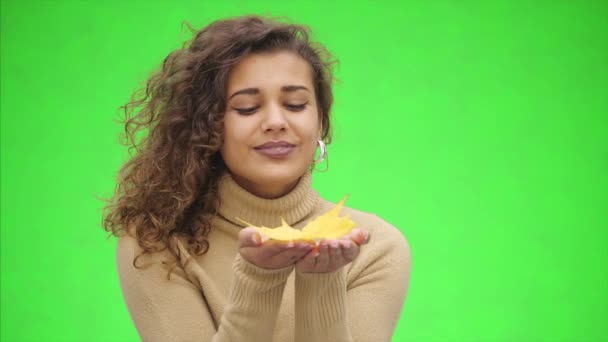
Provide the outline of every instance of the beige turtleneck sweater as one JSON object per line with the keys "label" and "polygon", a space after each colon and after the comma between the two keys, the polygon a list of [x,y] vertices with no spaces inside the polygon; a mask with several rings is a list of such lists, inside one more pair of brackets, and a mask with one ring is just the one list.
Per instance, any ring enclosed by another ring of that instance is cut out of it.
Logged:
{"label": "beige turtleneck sweater", "polygon": [[[306,173],[291,192],[278,199],[265,199],[257,197],[243,189],[227,173],[221,180],[219,190],[220,201],[219,214],[212,222],[212,229],[208,237],[210,248],[206,254],[196,257],[184,267],[176,268],[171,276],[171,281],[167,279],[168,266],[162,260],[175,260],[167,251],[143,257],[138,260],[138,265],[150,265],[142,269],[133,268],[132,260],[141,251],[135,239],[129,235],[120,236],[117,247],[117,262],[120,284],[131,317],[143,341],[171,342],[210,341],[260,342],[319,341],[390,341],[401,312],[408,286],[411,267],[411,257],[409,245],[401,232],[375,215],[344,207],[340,214],[349,214],[358,227],[368,230],[372,236],[369,243],[362,246],[358,257],[348,265],[333,273],[301,274],[292,266],[276,270],[269,270],[258,267],[241,258],[237,246],[237,233],[243,226],[236,217],[256,225],[279,226],[281,216],[292,226],[300,229],[310,220],[330,210],[336,205],[323,199],[311,187],[311,174]],[[181,252],[188,256],[183,244],[179,244]]]}

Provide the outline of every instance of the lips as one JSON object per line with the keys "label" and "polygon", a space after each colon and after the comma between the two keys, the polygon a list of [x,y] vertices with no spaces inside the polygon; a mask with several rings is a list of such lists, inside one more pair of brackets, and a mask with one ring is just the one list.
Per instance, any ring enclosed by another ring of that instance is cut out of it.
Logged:
{"label": "lips", "polygon": [[276,147],[293,147],[296,145],[283,141],[271,141],[255,147],[255,149],[278,148]]}
{"label": "lips", "polygon": [[265,156],[275,159],[279,159],[286,158],[295,147],[295,145],[284,141],[270,141],[272,142],[267,142],[254,148],[257,152]]}

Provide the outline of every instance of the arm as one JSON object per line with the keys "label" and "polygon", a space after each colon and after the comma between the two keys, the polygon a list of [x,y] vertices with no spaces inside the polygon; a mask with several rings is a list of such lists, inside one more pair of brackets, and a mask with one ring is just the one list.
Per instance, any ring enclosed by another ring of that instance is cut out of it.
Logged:
{"label": "arm", "polygon": [[304,341],[314,342],[319,341],[353,341],[351,331],[348,322],[346,280],[344,267],[334,272],[322,273],[296,273],[296,329],[295,334],[297,342]]}
{"label": "arm", "polygon": [[327,273],[296,273],[296,341],[355,341],[359,342],[374,341],[390,341],[395,329],[406,296],[411,268],[411,252],[405,237],[395,228],[385,223],[385,228],[374,233],[368,245],[362,247],[362,251],[348,272],[344,267],[335,272]]}
{"label": "arm", "polygon": [[[147,341],[254,341],[271,340],[285,282],[291,271],[291,267],[274,270],[265,270],[243,260],[238,252],[233,264],[234,279],[230,292],[229,301],[216,331],[212,317],[198,288],[190,282],[182,269],[176,266],[171,276],[171,280],[167,279],[168,267],[161,262],[168,254],[146,256],[144,267],[139,269],[133,267],[132,262],[139,250],[137,244],[133,238],[126,236],[119,239],[117,254],[118,271],[122,290],[130,314],[142,340]],[[138,259],[138,266],[144,258]]]}

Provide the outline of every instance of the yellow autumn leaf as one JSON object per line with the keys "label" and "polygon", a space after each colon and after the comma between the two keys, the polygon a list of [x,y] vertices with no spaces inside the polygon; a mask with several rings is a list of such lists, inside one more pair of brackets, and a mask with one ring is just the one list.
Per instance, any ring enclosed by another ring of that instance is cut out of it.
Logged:
{"label": "yellow autumn leaf", "polygon": [[347,195],[332,209],[326,213],[312,220],[301,230],[295,229],[288,225],[282,217],[281,220],[281,226],[275,228],[271,228],[262,226],[256,226],[237,218],[240,221],[252,227],[256,228],[259,232],[264,234],[270,239],[283,241],[300,240],[312,240],[335,239],[349,233],[354,228],[355,224],[348,215],[340,217],[339,213],[349,195]]}

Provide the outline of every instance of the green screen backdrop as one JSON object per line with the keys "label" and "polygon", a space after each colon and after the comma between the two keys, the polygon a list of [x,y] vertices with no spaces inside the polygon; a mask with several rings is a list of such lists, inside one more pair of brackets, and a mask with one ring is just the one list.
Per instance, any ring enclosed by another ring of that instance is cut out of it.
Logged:
{"label": "green screen backdrop", "polygon": [[335,85],[334,143],[329,146],[330,171],[314,174],[314,186],[324,198],[335,202],[350,192],[349,206],[377,214],[400,229],[411,244],[413,263],[410,288],[393,341],[608,341],[608,1],[388,1],[384,2],[320,1],[30,1],[2,0],[1,11],[1,341],[138,341],[138,336],[121,296],[115,264],[115,239],[108,239],[100,224],[102,203],[95,196],[111,196],[117,171],[129,154],[119,143],[118,109],[168,54],[191,36],[181,23],[185,19],[198,28],[216,19],[250,13],[286,16],[311,27],[315,36],[341,61],[335,73],[341,82]]}

